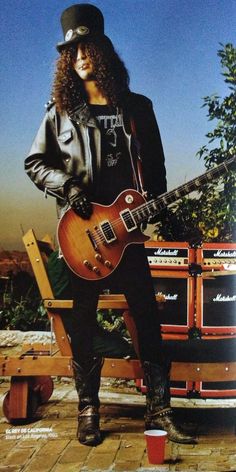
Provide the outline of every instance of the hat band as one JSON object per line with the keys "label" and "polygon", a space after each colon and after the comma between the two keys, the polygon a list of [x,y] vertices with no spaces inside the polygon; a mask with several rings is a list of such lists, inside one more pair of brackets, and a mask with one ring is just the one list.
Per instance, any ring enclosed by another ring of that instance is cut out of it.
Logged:
{"label": "hat band", "polygon": [[80,26],[74,30],[70,29],[66,32],[65,37],[65,41],[69,41],[75,39],[79,36],[85,36],[89,34],[90,32],[89,28],[86,26]]}

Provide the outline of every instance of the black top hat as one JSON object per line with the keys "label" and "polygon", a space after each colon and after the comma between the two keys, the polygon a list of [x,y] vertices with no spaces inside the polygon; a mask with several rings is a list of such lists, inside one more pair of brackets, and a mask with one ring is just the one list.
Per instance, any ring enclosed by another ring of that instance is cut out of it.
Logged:
{"label": "black top hat", "polygon": [[90,4],[76,4],[64,10],[61,16],[61,23],[64,35],[64,41],[57,44],[57,50],[60,52],[67,46],[85,39],[96,36],[104,36],[104,20],[102,12],[95,6]]}

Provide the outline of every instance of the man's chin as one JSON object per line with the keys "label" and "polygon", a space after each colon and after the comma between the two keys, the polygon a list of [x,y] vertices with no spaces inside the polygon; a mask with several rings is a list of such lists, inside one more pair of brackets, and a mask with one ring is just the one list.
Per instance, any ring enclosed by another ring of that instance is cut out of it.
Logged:
{"label": "man's chin", "polygon": [[84,80],[91,81],[96,81],[96,79],[93,73],[89,73],[91,74],[88,74],[87,78]]}
{"label": "man's chin", "polygon": [[80,74],[80,76],[81,80],[86,81],[94,81],[96,80],[94,75],[95,74],[91,73],[87,72],[89,73]]}

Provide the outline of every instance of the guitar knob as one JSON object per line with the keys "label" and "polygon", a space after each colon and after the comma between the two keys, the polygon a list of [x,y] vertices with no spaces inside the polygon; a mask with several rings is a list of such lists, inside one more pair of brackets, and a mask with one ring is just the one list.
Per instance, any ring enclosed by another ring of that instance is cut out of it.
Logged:
{"label": "guitar knob", "polygon": [[102,259],[102,258],[101,254],[97,253],[95,254],[95,258],[97,261],[101,261]]}
{"label": "guitar knob", "polygon": [[112,268],[112,263],[108,260],[107,259],[104,263],[104,265],[108,268]]}
{"label": "guitar knob", "polygon": [[92,265],[88,260],[84,260],[83,262],[84,266],[91,270],[92,270]]}
{"label": "guitar knob", "polygon": [[98,275],[100,275],[100,271],[98,267],[97,266],[93,266],[92,268],[93,272],[94,272]]}

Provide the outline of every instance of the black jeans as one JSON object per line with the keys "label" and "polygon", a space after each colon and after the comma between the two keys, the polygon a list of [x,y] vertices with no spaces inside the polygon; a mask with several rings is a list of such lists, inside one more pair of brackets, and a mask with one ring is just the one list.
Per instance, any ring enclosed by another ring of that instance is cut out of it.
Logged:
{"label": "black jeans", "polygon": [[140,355],[142,361],[148,361],[157,363],[161,363],[162,356],[161,335],[157,305],[151,276],[144,247],[143,245],[133,245],[127,247],[119,265],[110,276],[98,281],[88,281],[78,277],[71,273],[71,279],[74,304],[73,312],[66,320],[66,328],[71,340],[72,349],[74,358],[79,364],[84,365],[90,362],[93,355],[92,340],[96,325],[96,313],[99,295],[107,288],[113,293],[123,293],[128,303],[130,311],[134,319],[137,330]]}

